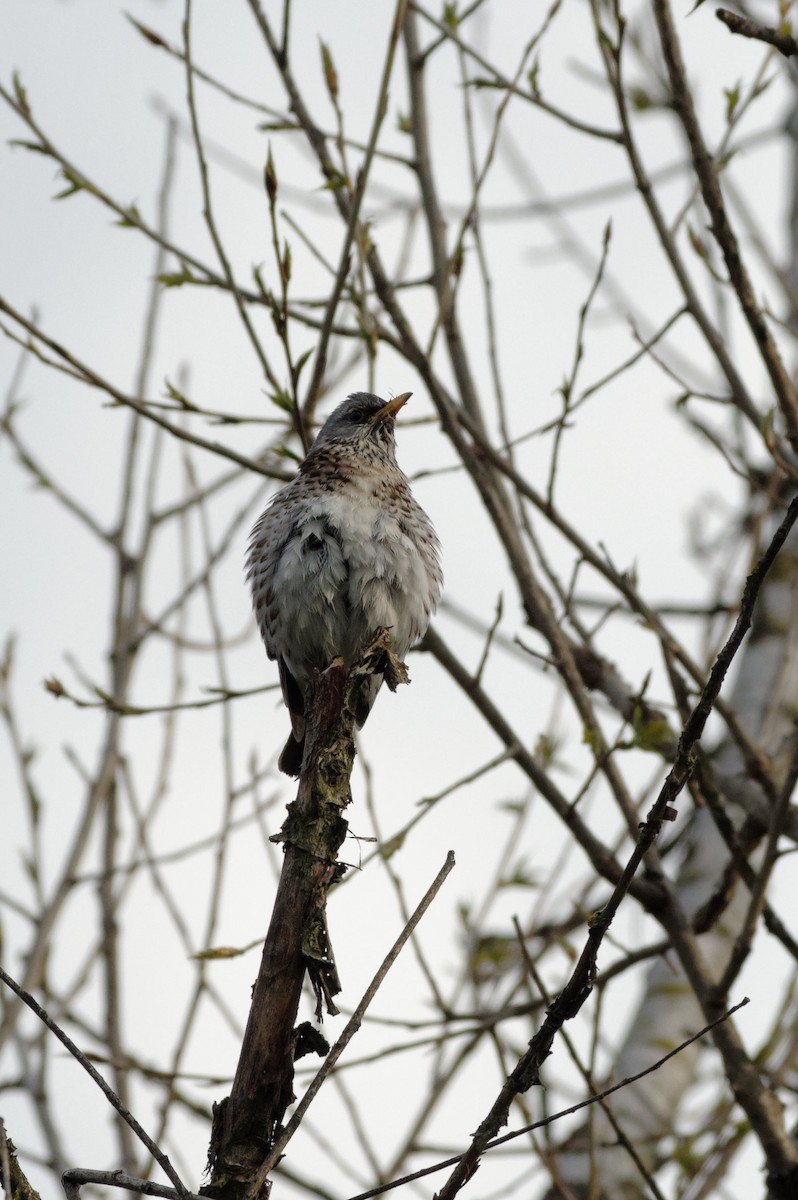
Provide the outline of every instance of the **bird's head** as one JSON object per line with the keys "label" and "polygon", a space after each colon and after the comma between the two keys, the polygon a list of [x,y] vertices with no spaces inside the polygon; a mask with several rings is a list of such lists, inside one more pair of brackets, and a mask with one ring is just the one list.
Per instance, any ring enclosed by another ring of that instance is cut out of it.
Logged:
{"label": "bird's head", "polygon": [[375,447],[392,456],[395,451],[394,428],[396,415],[413,393],[406,392],[388,401],[369,393],[359,392],[351,395],[334,410],[320,430],[310,450],[332,443],[349,443],[364,450]]}

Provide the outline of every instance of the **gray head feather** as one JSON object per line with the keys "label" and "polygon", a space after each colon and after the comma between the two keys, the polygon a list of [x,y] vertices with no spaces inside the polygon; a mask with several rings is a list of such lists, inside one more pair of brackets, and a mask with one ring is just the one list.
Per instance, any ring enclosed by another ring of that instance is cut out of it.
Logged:
{"label": "gray head feather", "polygon": [[[359,392],[352,394],[339,404],[327,419],[317,435],[311,448],[311,452],[330,442],[344,440],[349,441],[360,435],[366,437],[376,429],[371,420],[385,405],[386,401],[371,393]],[[382,436],[380,440],[393,448],[394,443],[393,434],[394,420],[391,418],[378,425]]]}

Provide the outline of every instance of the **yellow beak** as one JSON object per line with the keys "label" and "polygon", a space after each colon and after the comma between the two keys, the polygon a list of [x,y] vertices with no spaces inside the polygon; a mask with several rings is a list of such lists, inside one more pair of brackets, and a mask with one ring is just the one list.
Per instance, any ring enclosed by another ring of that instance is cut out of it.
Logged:
{"label": "yellow beak", "polygon": [[394,418],[398,412],[404,405],[412,395],[411,391],[400,395],[389,401],[380,409],[379,409],[372,419],[376,422],[380,422],[390,418]]}

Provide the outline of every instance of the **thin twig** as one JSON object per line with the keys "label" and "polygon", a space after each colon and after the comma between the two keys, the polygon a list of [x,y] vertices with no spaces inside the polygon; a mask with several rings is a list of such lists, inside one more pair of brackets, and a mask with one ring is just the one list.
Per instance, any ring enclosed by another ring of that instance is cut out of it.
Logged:
{"label": "thin twig", "polygon": [[279,385],[252,323],[234,277],[231,265],[219,232],[213,211],[208,168],[199,127],[194,85],[194,73],[192,68],[191,43],[192,0],[185,0],[183,29],[188,105],[203,196],[203,215],[226,282],[234,299],[239,316],[266,378],[273,389],[279,393]]}
{"label": "thin twig", "polygon": [[0,967],[0,978],[31,1010],[61,1042],[97,1085],[120,1116],[126,1122],[173,1183],[178,1195],[185,1196],[191,1195],[170,1162],[168,1157],[153,1141],[135,1118],[122,1105],[117,1095],[84,1054],[29,993]]}
{"label": "thin twig", "polygon": [[207,440],[165,419],[147,403],[122,391],[74,355],[64,346],[47,336],[37,325],[8,303],[0,295],[0,311],[5,313],[28,333],[35,343],[41,343],[72,369],[80,381],[107,394],[115,403],[135,411],[179,440],[190,443],[234,462],[253,472],[270,476],[270,470],[251,458],[242,455],[218,442]]}
{"label": "thin twig", "polygon": [[402,29],[408,0],[398,0],[391,24],[386,54],[366,152],[358,171],[357,183],[351,195],[345,233],[334,283],[330,292],[317,345],[313,371],[303,407],[303,418],[305,422],[312,420],[316,402],[327,366],[327,348],[335,316],[343,289],[350,270],[352,245],[359,226],[359,218],[381,128],[387,111],[388,93],[397,46]]}
{"label": "thin twig", "polygon": [[[637,1148],[626,1134],[612,1108],[603,1096],[598,1098],[598,1102],[615,1134],[619,1143],[632,1160],[655,1200],[665,1200],[660,1188],[643,1162]],[[529,953],[517,918],[513,918],[513,923],[522,956],[527,970],[544,1002],[548,1005],[551,1001],[542,977]],[[561,1035],[570,1057],[586,1084],[597,1095],[591,1069],[585,1066],[570,1035],[563,1028]]]}
{"label": "thin twig", "polygon": [[753,287],[742,257],[736,235],[729,220],[720,185],[718,168],[705,142],[688,84],[680,47],[668,0],[653,0],[653,9],[673,95],[673,104],[691,148],[694,168],[710,218],[712,231],[724,258],[729,277],[770,379],[793,449],[798,449],[798,397],[755,295]]}
{"label": "thin twig", "polygon": [[352,1038],[359,1029],[366,1011],[390,969],[436,896],[455,864],[454,853],[450,851],[442,868],[412,914],[372,979],[348,1022],[303,1096],[295,1111],[260,1168],[251,1186],[249,1197],[254,1200],[270,1172],[276,1164],[289,1141],[299,1127],[306,1111]]}
{"label": "thin twig", "polygon": [[160,1197],[166,1200],[173,1200],[180,1195],[187,1200],[203,1200],[192,1192],[179,1192],[174,1189],[149,1180],[132,1177],[122,1171],[107,1171],[76,1168],[63,1172],[62,1183],[68,1200],[78,1200],[81,1185],[86,1184],[114,1187],[146,1195]]}
{"label": "thin twig", "polygon": [[[546,1018],[508,1078],[478,1129],[468,1150],[462,1157],[439,1195],[440,1200],[451,1200],[476,1171],[482,1152],[506,1119],[513,1097],[539,1082],[539,1071],[562,1024],[576,1015],[590,994],[595,976],[598,950],[639,867],[673,810],[673,804],[689,778],[695,763],[694,749],[701,737],[726,674],[750,626],[758,592],[798,515],[797,496],[791,503],[783,521],[746,584],[737,621],[715,662],[700,697],[682,731],[677,756],[641,829],[638,841],[609,900],[595,917],[578,961],[568,981],[547,1013]],[[756,1127],[761,1131],[768,1119],[760,1109],[759,1096],[737,1095]]]}
{"label": "thin twig", "polygon": [[615,39],[603,23],[603,8],[594,0],[592,5],[599,49],[604,60],[607,77],[615,100],[623,132],[623,143],[637,188],[648,211],[663,250],[682,291],[687,309],[701,331],[728,383],[735,403],[757,430],[762,428],[762,419],[723,338],[711,320],[681,254],[654,190],[650,176],[645,167],[633,133],[629,114],[626,83],[621,74],[623,37],[620,31]]}
{"label": "thin twig", "polygon": [[[656,1061],[636,1074],[629,1076],[598,1093],[562,1110],[493,1139],[485,1147],[486,1152],[508,1143],[535,1130],[547,1127],[564,1118],[602,1101],[618,1091],[655,1072],[690,1045],[704,1037],[722,1023],[727,1021],[737,1012],[751,1002],[746,996],[742,1001],[732,1007]],[[455,1155],[363,1193],[353,1196],[348,1200],[367,1200],[456,1164],[460,1159],[461,1155]]]}
{"label": "thin twig", "polygon": [[788,33],[781,30],[765,26],[757,22],[726,9],[720,8],[715,11],[715,15],[729,30],[733,34],[738,34],[746,38],[758,40],[775,47],[782,55],[789,58],[798,54],[798,41]]}

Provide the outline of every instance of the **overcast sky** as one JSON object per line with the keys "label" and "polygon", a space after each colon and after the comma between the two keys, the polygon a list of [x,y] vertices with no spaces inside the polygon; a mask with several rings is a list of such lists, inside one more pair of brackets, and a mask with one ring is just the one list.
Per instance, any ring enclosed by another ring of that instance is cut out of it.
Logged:
{"label": "overcast sky", "polygon": [[[516,106],[507,120],[506,156],[491,174],[483,200],[483,231],[494,279],[498,344],[510,431],[515,438],[539,430],[561,412],[560,386],[573,365],[580,310],[594,279],[608,221],[612,230],[604,287],[594,305],[579,386],[587,389],[636,350],[634,331],[649,337],[675,310],[678,294],[626,175],[621,149],[579,133],[532,106]],[[188,127],[184,69],[134,30],[125,11],[178,45],[184,6],[171,0],[12,2],[0,15],[0,82],[10,91],[16,70],[36,120],[60,153],[106,195],[154,220],[170,113],[177,119],[177,147],[169,226],[175,244],[213,263]],[[646,359],[583,406],[563,442],[556,494],[563,512],[623,570],[634,570],[649,601],[696,600],[708,596],[713,580],[690,540],[722,526],[742,496],[739,483],[675,411],[679,383]],[[36,777],[47,806],[42,836],[53,879],[83,794],[80,770],[66,761],[67,746],[91,769],[102,736],[102,717],[54,700],[41,683],[53,674],[80,693],[80,672],[105,687],[111,558],[45,488],[35,489],[5,440],[0,442],[1,629],[16,634],[15,701],[24,739],[40,748]],[[55,201],[67,184],[52,160],[10,143],[32,135],[4,104],[0,110],[0,295],[125,393],[134,391],[156,251],[87,191]],[[296,140],[257,127],[270,118],[202,86],[197,93],[217,218],[235,272],[250,287],[254,264],[274,271],[262,172],[270,140],[285,206],[300,216],[321,254],[336,264],[343,235],[310,157]],[[384,355],[375,384],[382,394],[415,391],[398,431],[399,457],[442,538],[447,600],[487,629],[503,596],[502,636],[532,641],[482,510],[435,422],[421,383],[396,356]],[[487,763],[501,749],[428,656],[413,655],[411,688],[381,698],[363,735],[381,833],[387,837],[418,812],[418,802]],[[120,461],[130,415],[87,388],[30,360],[18,393],[18,428],[51,478],[108,527],[118,507]],[[208,410],[273,419],[259,367],[230,302],[199,288],[166,291],[146,396],[163,400],[168,380]],[[435,808],[412,839],[407,899],[415,901],[452,847],[459,862],[445,901],[428,919],[427,947],[445,961],[457,936],[456,905],[480,896],[487,839],[496,860],[512,825],[491,806],[526,791],[517,770],[507,764]],[[334,54],[350,138],[367,140],[393,5],[316,0],[294,5],[293,54],[319,122],[334,127],[319,64],[319,36]],[[232,528],[215,584],[222,625],[241,640],[229,657],[230,687],[241,690],[277,682],[251,621],[242,567],[247,532],[267,494],[254,473],[227,489],[211,513],[213,538]],[[154,898],[143,888],[130,941],[129,980],[141,974],[128,1024],[154,1061],[167,1052],[179,1023],[165,996],[188,987],[182,951],[157,923]],[[194,60],[242,94],[283,112],[285,99],[246,4],[197,2],[194,7]],[[195,713],[188,738],[179,744],[172,789],[158,825],[159,845],[176,849],[220,828],[219,717]],[[742,148],[733,175],[767,242],[783,254],[789,178],[783,152],[762,134],[786,108],[786,93],[774,82],[736,136]],[[596,49],[580,4],[569,3],[544,43],[538,81],[546,98],[598,127],[612,124],[609,100],[596,83]],[[367,871],[350,879],[333,906],[348,1001],[353,1004],[401,923],[392,889]],[[710,138],[723,135],[728,88],[754,77],[763,55],[729,37],[706,7],[679,24]],[[453,54],[435,60],[430,92],[437,181],[453,225],[466,211],[468,184],[457,61]],[[586,753],[572,719],[552,706],[552,683],[524,654],[495,647],[484,680],[499,702],[518,696],[519,724],[531,741],[552,728],[571,738],[576,762]],[[262,934],[273,883],[260,840],[246,833],[234,841],[218,941],[240,946]],[[278,751],[287,730],[287,717],[271,692],[236,705],[233,758],[240,775],[254,747],[262,763]],[[381,163],[365,205],[388,263],[403,253],[407,171]],[[529,35],[529,5],[518,0],[481,19],[480,51],[510,76]],[[678,168],[683,151],[662,115],[652,112],[641,132],[650,171],[674,169],[664,194],[672,218],[690,195]],[[33,902],[22,858],[29,832],[23,804],[4,802],[0,889]],[[633,687],[662,668],[643,631],[617,621],[603,636],[605,653],[618,656]],[[554,818],[538,803],[522,850],[533,871],[550,867],[560,841]],[[246,455],[257,455],[270,436],[269,425],[220,426],[193,419],[191,430]],[[479,387],[493,396],[492,372],[477,288],[464,312]],[[155,612],[179,576],[178,545],[166,535],[158,547],[146,605]],[[696,388],[714,384],[707,358],[691,331],[678,329],[668,346]],[[291,240],[297,294],[324,294],[326,275],[297,233],[282,227]],[[404,68],[399,66],[391,91],[382,149],[406,155]],[[164,703],[169,659],[152,650],[134,680],[137,704]],[[414,965],[398,966],[380,1011],[424,1010]],[[236,1037],[206,1032],[194,1069],[230,1074]],[[484,642],[444,608],[439,628],[475,669]],[[219,984],[241,1020],[254,961],[226,964]],[[76,900],[69,941],[56,950],[54,968],[71,977],[90,901]],[[548,478],[552,439],[536,435],[522,449],[523,467],[541,488]],[[204,904],[210,852],[178,867],[183,895]],[[196,655],[186,663],[188,695],[221,684],[210,658]],[[181,459],[171,446],[158,485],[161,506],[182,495]],[[6,1119],[20,1148],[37,1138],[30,1112],[11,1094]],[[755,394],[764,388],[754,352],[728,315],[735,350]],[[104,1123],[101,1100],[62,1063],[58,1082]],[[11,968],[26,940],[25,921],[7,911],[6,951]],[[159,731],[146,721],[130,730],[130,754],[153,754]],[[20,346],[0,337],[0,378],[5,393],[18,366]],[[371,836],[364,775],[358,770],[352,828]],[[186,1125],[182,1154],[195,1167],[204,1159],[203,1129]],[[540,530],[552,562],[567,580],[573,559],[546,528]],[[211,481],[230,465],[198,449],[192,459],[200,480]],[[497,97],[486,95],[475,139],[486,154]],[[0,739],[3,792],[16,795],[18,783],[7,742]],[[364,366],[333,388],[327,406],[367,384]],[[462,1098],[461,1135],[482,1115],[483,1099]],[[82,1165],[95,1165],[95,1143],[76,1126],[73,1133]],[[411,269],[424,270],[427,242],[419,230],[410,246]],[[276,828],[291,786],[277,782],[269,830]],[[433,321],[428,298],[413,309],[420,324]],[[192,611],[190,634],[206,630],[207,617]],[[636,770],[640,787],[657,769],[648,760]],[[299,333],[296,353],[313,346],[313,335]],[[675,626],[696,650],[698,641],[685,624]],[[519,910],[515,895],[494,918]],[[143,761],[142,788],[154,783]]]}

